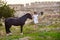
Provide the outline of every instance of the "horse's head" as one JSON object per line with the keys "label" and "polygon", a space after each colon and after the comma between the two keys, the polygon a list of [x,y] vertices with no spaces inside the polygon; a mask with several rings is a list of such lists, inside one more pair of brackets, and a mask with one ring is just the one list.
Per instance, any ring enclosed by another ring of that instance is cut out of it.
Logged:
{"label": "horse's head", "polygon": [[27,18],[32,19],[32,15],[29,13],[26,14]]}

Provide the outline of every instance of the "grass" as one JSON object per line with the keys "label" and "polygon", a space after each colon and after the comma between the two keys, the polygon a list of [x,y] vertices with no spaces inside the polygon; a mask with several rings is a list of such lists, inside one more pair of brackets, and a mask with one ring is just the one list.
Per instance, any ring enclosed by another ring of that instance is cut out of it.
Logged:
{"label": "grass", "polygon": [[[0,39],[1,40],[20,40],[22,38],[29,37],[31,37],[27,39],[30,40],[60,40],[60,30],[55,30],[57,29],[53,30],[51,28],[55,28],[60,27],[60,26],[59,22],[58,24],[53,24],[48,26],[44,26],[40,25],[39,24],[38,29],[34,30],[34,29],[33,25],[25,25],[23,29],[25,30],[23,30],[24,34],[25,35],[20,35],[20,27],[18,25],[17,27],[13,26],[12,25],[11,30],[13,35],[9,36],[6,36],[5,29],[5,27],[4,26],[0,26],[0,30],[1,31],[2,31],[3,34],[1,34],[1,32],[0,32]],[[52,30],[48,31],[45,31],[47,30],[40,31],[41,27],[42,29],[45,28],[49,28]]]}

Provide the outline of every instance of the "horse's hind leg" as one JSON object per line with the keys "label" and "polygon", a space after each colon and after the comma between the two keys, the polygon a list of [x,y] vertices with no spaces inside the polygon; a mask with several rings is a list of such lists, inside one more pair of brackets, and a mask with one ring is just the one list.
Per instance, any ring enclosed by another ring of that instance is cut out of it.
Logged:
{"label": "horse's hind leg", "polygon": [[8,34],[12,32],[10,31],[11,25],[5,24],[6,33]]}
{"label": "horse's hind leg", "polygon": [[23,25],[21,25],[21,33],[19,34],[23,35]]}

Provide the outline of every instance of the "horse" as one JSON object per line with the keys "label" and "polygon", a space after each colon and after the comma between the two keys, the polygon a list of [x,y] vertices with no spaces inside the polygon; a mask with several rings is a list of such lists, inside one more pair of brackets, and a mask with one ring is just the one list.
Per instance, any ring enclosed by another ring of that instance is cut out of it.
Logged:
{"label": "horse", "polygon": [[21,33],[23,33],[23,27],[27,19],[31,19],[32,21],[32,15],[29,13],[26,14],[21,17],[17,18],[12,18],[10,17],[5,19],[5,26],[6,34],[7,34],[11,33],[10,29],[12,25],[16,26],[20,26],[21,28]]}

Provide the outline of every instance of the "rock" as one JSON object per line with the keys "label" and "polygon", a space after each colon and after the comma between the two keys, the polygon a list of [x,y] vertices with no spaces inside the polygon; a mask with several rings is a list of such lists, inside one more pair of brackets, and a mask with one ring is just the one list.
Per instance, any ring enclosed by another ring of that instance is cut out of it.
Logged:
{"label": "rock", "polygon": [[23,35],[23,33],[19,33],[22,35]]}

